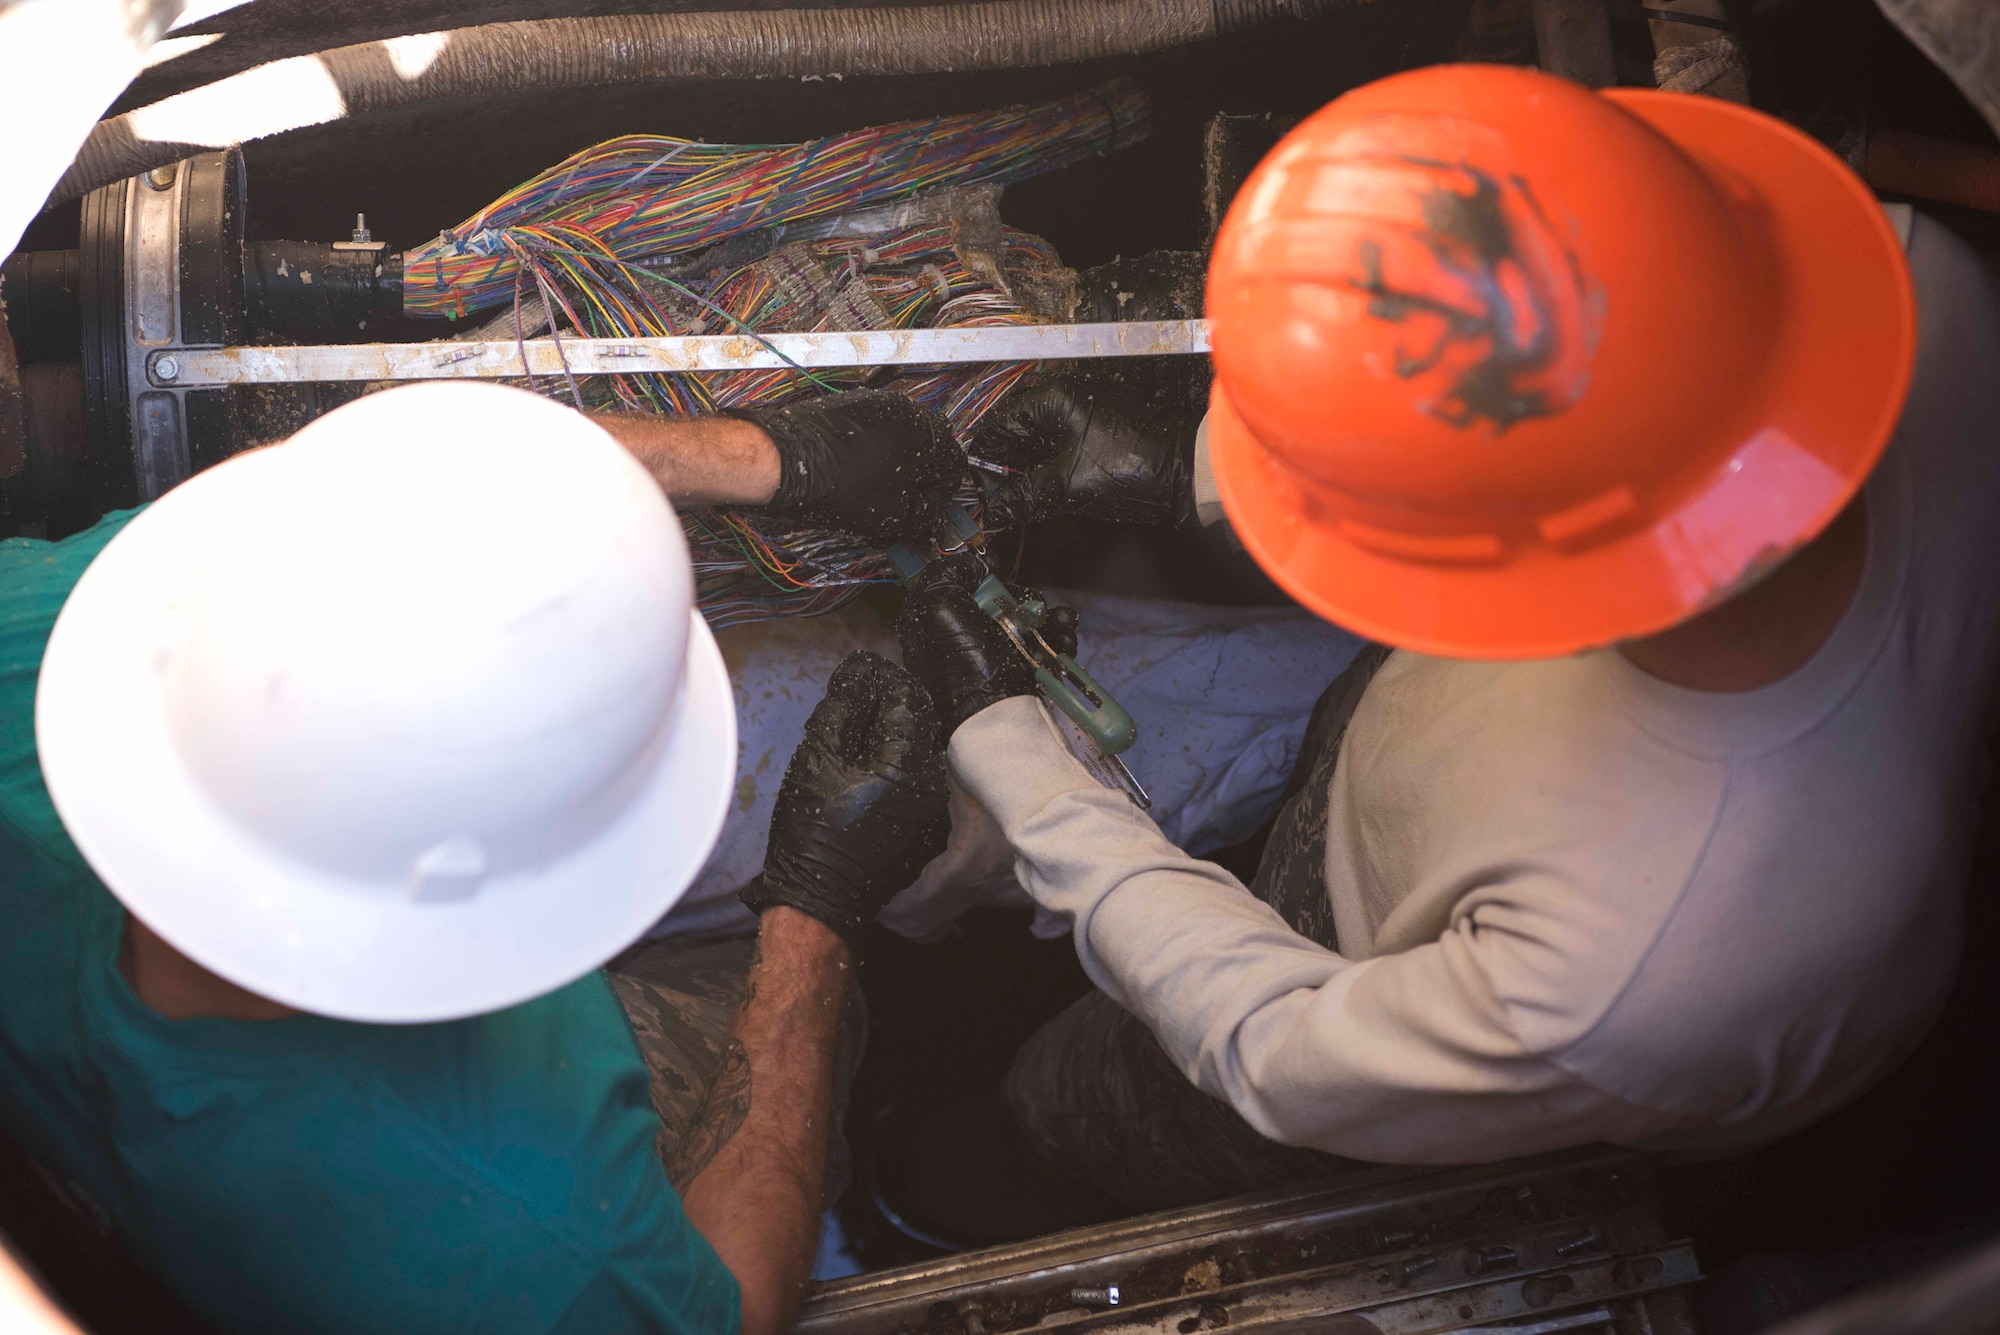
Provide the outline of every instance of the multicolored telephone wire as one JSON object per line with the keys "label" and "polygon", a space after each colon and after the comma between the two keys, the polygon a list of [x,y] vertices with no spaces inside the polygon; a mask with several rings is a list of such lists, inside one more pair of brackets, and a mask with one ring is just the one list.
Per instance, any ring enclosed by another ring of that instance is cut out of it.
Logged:
{"label": "multicolored telephone wire", "polygon": [[[585,150],[504,196],[461,227],[405,258],[405,310],[411,314],[458,317],[508,304],[515,332],[538,320],[556,337],[623,337],[1020,324],[1067,318],[1076,279],[1044,239],[999,224],[992,191],[965,187],[1018,179],[1135,141],[1147,131],[1147,101],[1138,88],[1122,78],[1086,94],[1028,107],[894,125],[795,146],[729,146],[633,135]],[[944,414],[963,443],[985,414],[1034,371],[1027,362],[899,368],[775,369],[540,378],[529,386],[588,410],[693,415],[783,403],[861,386],[891,389]],[[683,513],[702,608],[713,626],[832,611],[870,584],[895,582],[896,572],[881,552],[854,537],[753,512],[698,508]],[[957,500],[976,515],[983,493],[969,477]],[[882,204],[900,200],[923,220],[903,224]]]}

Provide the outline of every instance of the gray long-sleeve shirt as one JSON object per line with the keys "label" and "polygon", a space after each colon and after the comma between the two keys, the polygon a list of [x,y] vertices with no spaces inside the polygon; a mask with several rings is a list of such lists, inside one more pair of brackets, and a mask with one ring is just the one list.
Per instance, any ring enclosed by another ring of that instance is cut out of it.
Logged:
{"label": "gray long-sleeve shirt", "polygon": [[1896,437],[1866,489],[1870,548],[1861,585],[1844,619],[1808,665],[1771,687],[1729,695],[1662,684],[1610,650],[1530,663],[1475,663],[1396,653],[1373,682],[1350,728],[1330,792],[1327,881],[1341,949],[1328,952],[1297,934],[1220,868],[1180,853],[1121,794],[1101,788],[1070,756],[1037,700],[1006,700],[961,726],[950,746],[954,776],[1007,832],[1021,882],[1040,903],[1071,918],[1082,963],[1097,984],[1147,1021],[1182,1070],[1274,1139],[1391,1163],[1481,1161],[1592,1141],[1723,1148],[1769,1138],[1820,1115],[1882,1075],[1920,1039],[1950,985],[1961,943],[1963,883],[1977,819],[2000,628],[2000,290],[1976,257],[1941,227],[1917,218],[1909,245],[1921,319],[1917,378]]}

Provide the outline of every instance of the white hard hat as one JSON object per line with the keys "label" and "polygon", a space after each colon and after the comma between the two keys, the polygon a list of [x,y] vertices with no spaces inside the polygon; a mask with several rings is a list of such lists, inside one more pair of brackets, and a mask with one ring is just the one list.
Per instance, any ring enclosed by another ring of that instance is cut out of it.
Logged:
{"label": "white hard hat", "polygon": [[690,561],[678,523],[651,476],[587,417],[526,392],[479,384],[430,384],[371,395],[317,420],[281,446],[242,455],[190,479],[131,521],[86,570],[55,623],[38,683],[37,737],[46,783],[65,826],[95,871],[134,914],[191,960],[256,994],[305,1011],[365,1022],[434,1021],[482,1013],[540,995],[599,966],[661,917],[700,870],[717,836],[733,790],[735,707],[719,652],[694,604]]}

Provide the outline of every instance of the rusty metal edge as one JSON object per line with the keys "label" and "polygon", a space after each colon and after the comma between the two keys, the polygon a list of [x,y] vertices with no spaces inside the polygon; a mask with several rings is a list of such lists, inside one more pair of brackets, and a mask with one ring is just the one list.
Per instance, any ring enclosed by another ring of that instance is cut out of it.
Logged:
{"label": "rusty metal edge", "polygon": [[995,1283],[1029,1282],[1064,1268],[1283,1227],[1327,1224],[1536,1179],[1558,1172],[1637,1170],[1651,1161],[1635,1151],[1592,1148],[1473,1168],[1414,1169],[1394,1166],[1365,1170],[1329,1182],[1235,1198],[1210,1205],[1148,1215],[826,1283],[812,1292],[800,1314],[800,1330],[811,1330],[815,1322],[859,1313],[871,1307],[907,1303],[924,1294],[941,1296]]}

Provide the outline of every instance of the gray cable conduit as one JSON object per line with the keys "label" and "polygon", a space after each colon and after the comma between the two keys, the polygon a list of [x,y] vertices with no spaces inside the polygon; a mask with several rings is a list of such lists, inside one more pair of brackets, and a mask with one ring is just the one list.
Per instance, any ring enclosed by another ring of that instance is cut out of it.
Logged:
{"label": "gray cable conduit", "polygon": [[444,98],[670,80],[910,74],[1048,66],[1150,52],[1198,41],[1254,23],[1348,7],[1354,0],[986,0],[982,3],[898,7],[683,13],[517,21],[375,41],[276,61],[100,122],[47,202],[56,204],[211,148]]}

